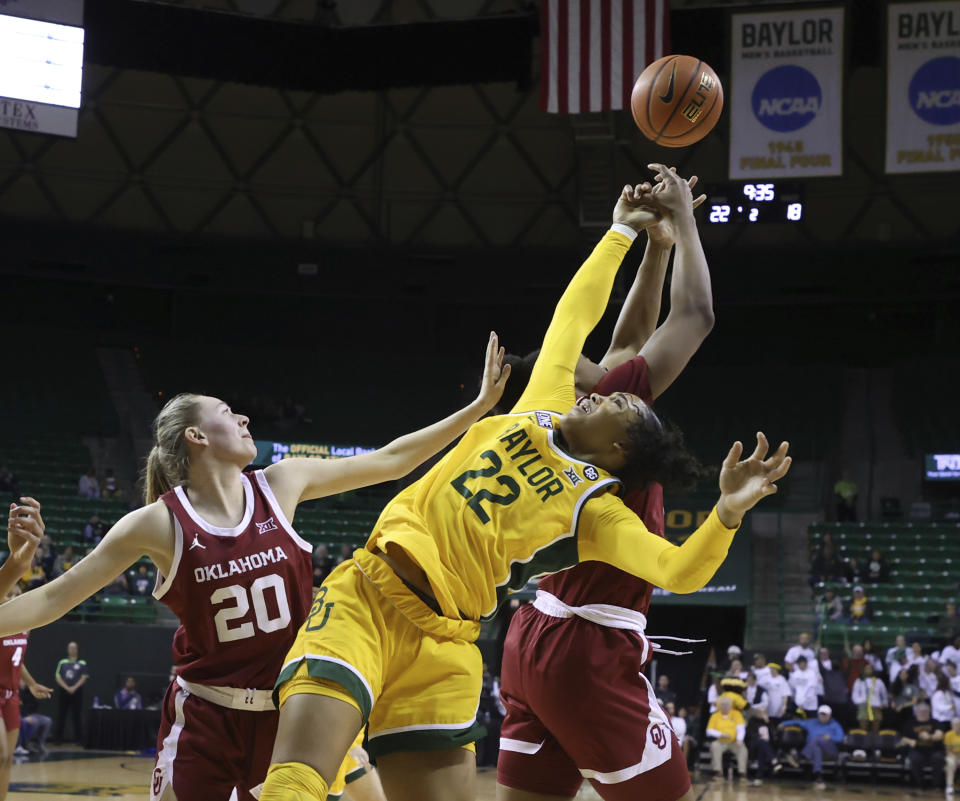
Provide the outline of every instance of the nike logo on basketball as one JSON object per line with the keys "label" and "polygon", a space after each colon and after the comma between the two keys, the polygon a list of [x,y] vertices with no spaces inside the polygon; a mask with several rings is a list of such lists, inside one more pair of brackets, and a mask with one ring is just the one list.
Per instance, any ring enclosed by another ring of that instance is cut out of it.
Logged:
{"label": "nike logo on basketball", "polygon": [[677,66],[676,60],[674,61],[666,94],[661,96],[660,95],[660,100],[665,103],[669,103],[673,100],[674,94],[675,77]]}
{"label": "nike logo on basketball", "polygon": [[200,547],[202,549],[206,549],[206,546],[199,542],[198,534],[195,534],[193,543],[190,546],[188,550],[191,550],[196,547]]}

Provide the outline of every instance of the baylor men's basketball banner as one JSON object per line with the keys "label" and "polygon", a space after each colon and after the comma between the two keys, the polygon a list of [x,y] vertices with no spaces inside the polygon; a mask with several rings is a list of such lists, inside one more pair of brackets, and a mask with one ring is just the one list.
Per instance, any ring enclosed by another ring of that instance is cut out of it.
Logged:
{"label": "baylor men's basketball banner", "polygon": [[844,8],[812,8],[803,10],[732,14],[731,31],[730,177],[743,179],[837,175],[842,174],[842,133]]}
{"label": "baylor men's basketball banner", "polygon": [[960,170],[960,2],[901,3],[889,4],[888,11],[887,117],[886,172],[891,173],[944,171]]}

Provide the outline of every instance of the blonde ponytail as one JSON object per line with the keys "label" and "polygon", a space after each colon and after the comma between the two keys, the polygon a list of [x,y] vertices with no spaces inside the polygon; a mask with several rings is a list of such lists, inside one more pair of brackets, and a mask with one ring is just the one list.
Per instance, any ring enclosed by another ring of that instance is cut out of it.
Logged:
{"label": "blonde ponytail", "polygon": [[144,497],[147,504],[154,502],[163,494],[186,481],[189,467],[189,454],[184,437],[185,428],[195,424],[201,395],[181,393],[166,403],[153,423],[153,445],[147,459],[144,474]]}

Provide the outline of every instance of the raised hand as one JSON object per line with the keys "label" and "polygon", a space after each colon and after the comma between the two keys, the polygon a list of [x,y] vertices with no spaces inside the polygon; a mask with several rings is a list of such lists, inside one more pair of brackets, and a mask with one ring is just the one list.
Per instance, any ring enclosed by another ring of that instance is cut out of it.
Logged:
{"label": "raised hand", "polygon": [[625,185],[613,212],[613,222],[626,225],[638,232],[657,223],[660,217],[654,205],[648,197],[653,187],[648,182],[633,186]]}
{"label": "raised hand", "polygon": [[689,214],[706,200],[706,195],[701,195],[694,199],[691,191],[697,180],[695,175],[686,181],[677,175],[676,168],[669,168],[662,164],[652,163],[647,166],[656,173],[655,184],[652,189],[642,200],[645,205],[660,213],[674,217],[678,215]]}
{"label": "raised hand", "polygon": [[20,497],[20,504],[10,503],[7,538],[9,555],[9,560],[24,568],[24,572],[30,567],[34,555],[44,535],[45,527],[40,511],[42,507],[37,500],[31,497]]}
{"label": "raised hand", "polygon": [[790,444],[784,441],[771,457],[765,458],[769,449],[768,441],[762,432],[757,432],[757,446],[748,459],[740,460],[743,450],[742,442],[735,442],[723,463],[719,479],[721,494],[717,509],[722,523],[731,529],[738,525],[744,514],[764,497],[778,492],[775,482],[788,473],[792,458],[786,455]]}
{"label": "raised hand", "polygon": [[476,401],[487,410],[493,408],[502,396],[511,368],[509,364],[503,365],[505,349],[499,345],[498,335],[494,332],[490,332],[486,353],[484,371],[481,383],[481,388]]}
{"label": "raised hand", "polygon": [[[675,243],[675,228],[672,215],[658,212],[660,218],[657,223],[646,228],[647,234],[651,242],[664,249],[672,248]],[[692,208],[696,210],[706,199],[706,195],[702,194],[692,200]],[[687,186],[692,190],[698,182],[698,177],[694,175],[687,179]],[[656,205],[658,199],[651,193],[649,197],[643,198]]]}

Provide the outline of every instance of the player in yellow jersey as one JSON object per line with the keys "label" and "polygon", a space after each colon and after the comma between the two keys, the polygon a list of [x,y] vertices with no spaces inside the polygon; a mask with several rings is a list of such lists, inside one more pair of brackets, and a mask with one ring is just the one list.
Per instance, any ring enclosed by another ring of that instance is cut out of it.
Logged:
{"label": "player in yellow jersey", "polygon": [[589,560],[602,560],[673,592],[692,592],[704,586],[721,564],[744,514],[766,495],[789,468],[786,442],[769,459],[762,434],[753,455],[741,462],[742,445],[736,442],[722,463],[719,502],[705,523],[679,547],[649,532],[615,494],[622,477],[654,481],[672,456],[661,446],[666,435],[654,412],[635,396],[623,393],[575,401],[573,375],[585,339],[604,311],[616,273],[637,232],[654,222],[655,194],[627,186],[615,207],[612,227],[574,277],[556,309],[525,392],[511,414],[488,418],[473,425],[453,451],[385,507],[366,545],[328,576],[276,682],[281,713],[273,760],[260,801],[325,799],[342,759],[360,728],[367,723],[370,749],[390,801],[467,801],[475,796],[474,741],[481,735],[475,722],[481,683],[481,658],[475,644],[482,619],[493,615],[502,600],[532,577]]}

